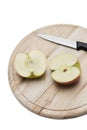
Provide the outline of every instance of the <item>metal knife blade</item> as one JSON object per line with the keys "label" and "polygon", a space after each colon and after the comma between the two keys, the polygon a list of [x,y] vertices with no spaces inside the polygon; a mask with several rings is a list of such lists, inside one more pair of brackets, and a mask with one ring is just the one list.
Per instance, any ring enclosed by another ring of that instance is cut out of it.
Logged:
{"label": "metal knife blade", "polygon": [[74,41],[62,38],[56,36],[45,34],[38,34],[39,37],[44,39],[55,43],[58,44],[69,47],[73,48],[77,50],[83,50],[87,51],[87,43],[86,43],[79,41]]}
{"label": "metal knife blade", "polygon": [[76,49],[76,41],[73,41],[62,38],[59,37],[46,34],[38,34],[39,37],[52,42],[63,45],[64,46],[66,46]]}

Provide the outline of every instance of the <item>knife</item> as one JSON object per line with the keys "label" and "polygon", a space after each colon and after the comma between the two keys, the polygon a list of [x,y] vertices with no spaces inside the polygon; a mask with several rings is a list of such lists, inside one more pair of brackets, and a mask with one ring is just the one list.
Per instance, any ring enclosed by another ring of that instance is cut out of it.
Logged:
{"label": "knife", "polygon": [[73,41],[66,39],[55,36],[46,34],[37,34],[39,37],[44,39],[55,43],[58,44],[72,48],[76,49],[77,50],[83,50],[87,51],[87,43],[86,43],[79,41]]}

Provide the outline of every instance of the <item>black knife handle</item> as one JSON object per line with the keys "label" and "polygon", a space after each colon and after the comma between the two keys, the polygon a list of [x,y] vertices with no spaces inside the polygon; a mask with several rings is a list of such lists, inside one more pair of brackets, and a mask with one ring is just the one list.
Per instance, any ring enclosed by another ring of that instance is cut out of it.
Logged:
{"label": "black knife handle", "polygon": [[77,50],[83,50],[87,51],[87,43],[77,41]]}

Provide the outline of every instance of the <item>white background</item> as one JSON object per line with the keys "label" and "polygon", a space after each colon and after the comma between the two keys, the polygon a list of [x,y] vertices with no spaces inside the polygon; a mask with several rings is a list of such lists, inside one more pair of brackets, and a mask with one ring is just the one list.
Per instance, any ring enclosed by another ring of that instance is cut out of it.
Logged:
{"label": "white background", "polygon": [[28,130],[30,129],[35,130],[35,129],[39,130],[43,129],[44,130],[48,129],[51,130],[55,129],[68,130],[78,129],[79,130],[86,129],[87,127],[87,115],[72,119],[64,120],[55,120],[42,117],[39,116],[33,113],[32,113],[23,107],[16,99],[10,89],[8,82],[8,62],[12,52],[14,48],[22,38],[31,32],[41,27],[52,24],[58,24],[62,23],[73,24],[82,26],[87,27],[87,1],[85,0],[0,0],[0,130],[18,130]]}

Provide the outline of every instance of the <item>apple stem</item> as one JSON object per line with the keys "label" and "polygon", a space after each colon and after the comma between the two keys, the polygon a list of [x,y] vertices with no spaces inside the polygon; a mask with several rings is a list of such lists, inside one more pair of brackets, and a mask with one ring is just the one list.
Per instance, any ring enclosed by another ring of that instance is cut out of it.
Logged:
{"label": "apple stem", "polygon": [[33,75],[33,72],[31,72],[31,75]]}

